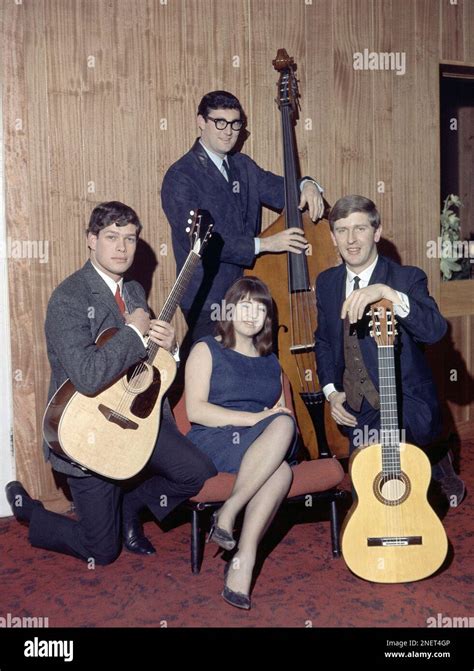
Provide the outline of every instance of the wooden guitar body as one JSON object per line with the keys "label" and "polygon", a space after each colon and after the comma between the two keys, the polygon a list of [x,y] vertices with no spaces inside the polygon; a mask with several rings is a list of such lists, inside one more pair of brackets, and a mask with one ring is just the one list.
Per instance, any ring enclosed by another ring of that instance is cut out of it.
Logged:
{"label": "wooden guitar body", "polygon": [[[142,470],[150,458],[156,442],[160,424],[162,400],[174,379],[176,372],[176,361],[165,349],[159,349],[152,365],[145,363],[138,369],[142,372],[136,373],[137,365],[130,368],[134,373],[132,389],[129,372],[97,395],[91,397],[77,392],[69,380],[63,384],[49,403],[44,420],[44,436],[52,450],[67,456],[72,461],[105,477],[120,480],[132,477]],[[111,328],[102,333],[96,342],[100,347],[118,330]]]}
{"label": "wooden guitar body", "polygon": [[429,460],[419,448],[409,444],[400,443],[400,472],[382,476],[382,444],[372,445],[356,450],[351,459],[350,474],[358,498],[349,512],[342,529],[342,554],[349,568],[358,576],[369,581],[384,583],[394,583],[416,581],[429,576],[439,568],[446,557],[448,542],[442,523],[427,501],[427,491],[431,476],[431,468]]}

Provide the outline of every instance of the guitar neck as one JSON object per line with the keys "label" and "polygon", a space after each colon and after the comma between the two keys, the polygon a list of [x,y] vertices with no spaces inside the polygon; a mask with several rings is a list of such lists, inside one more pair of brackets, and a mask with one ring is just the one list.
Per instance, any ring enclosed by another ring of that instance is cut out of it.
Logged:
{"label": "guitar neck", "polygon": [[384,473],[400,473],[400,440],[398,419],[397,398],[394,349],[394,345],[378,345],[378,352],[379,378],[379,386],[381,421],[382,466]]}
{"label": "guitar neck", "polygon": [[[161,311],[157,318],[170,323],[172,319],[196,268],[201,258],[199,254],[191,250]],[[159,345],[151,341],[148,343],[148,363],[152,363],[159,349]]]}

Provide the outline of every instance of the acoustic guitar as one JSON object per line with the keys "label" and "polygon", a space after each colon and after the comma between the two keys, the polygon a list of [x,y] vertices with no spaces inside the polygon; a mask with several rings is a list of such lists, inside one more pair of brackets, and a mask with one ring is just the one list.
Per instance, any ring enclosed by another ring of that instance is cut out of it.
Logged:
{"label": "acoustic guitar", "polygon": [[[176,362],[171,354],[150,340],[147,345],[147,359],[131,367],[124,375],[94,396],[87,396],[78,392],[69,379],[65,381],[50,400],[43,419],[43,435],[50,448],[61,456],[66,456],[70,461],[105,477],[120,480],[131,478],[143,469],[151,456],[159,431],[162,400],[173,381],[176,373]],[[208,221],[204,212],[197,211],[188,222],[191,242],[191,250],[159,315],[158,319],[170,322],[199,262],[212,231],[213,224]],[[109,328],[102,332],[96,340],[98,347],[102,346],[117,333],[118,328]]]}
{"label": "acoustic guitar", "polygon": [[342,551],[345,562],[354,573],[365,580],[382,583],[396,583],[420,580],[434,573],[445,560],[448,544],[442,523],[428,503],[427,492],[431,476],[430,462],[424,452],[413,445],[401,441],[398,420],[394,349],[395,323],[392,304],[384,299],[371,307],[371,334],[375,339],[378,349],[379,383],[381,422],[380,443],[357,449],[351,457],[350,472],[357,499],[350,510],[342,529]]}

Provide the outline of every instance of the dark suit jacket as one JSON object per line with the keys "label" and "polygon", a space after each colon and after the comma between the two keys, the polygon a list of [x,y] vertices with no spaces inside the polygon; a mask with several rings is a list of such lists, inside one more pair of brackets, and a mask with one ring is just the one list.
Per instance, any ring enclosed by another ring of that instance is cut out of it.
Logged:
{"label": "dark suit jacket", "polygon": [[[69,377],[79,393],[94,395],[116,378],[129,367],[147,357],[146,349],[136,332],[125,324],[111,291],[89,261],[82,268],[64,280],[54,291],[48,304],[45,328],[48,355],[52,373],[48,396],[49,400],[62,383]],[[124,283],[123,293],[127,309],[130,313],[138,307],[148,310],[145,294],[140,284],[134,281]],[[45,443],[45,457],[51,462],[54,469],[71,475],[84,476],[84,471],[52,452]],[[102,347],[95,347],[95,341],[102,331],[111,327],[119,328],[118,332]]]}
{"label": "dark suit jacket", "polygon": [[238,182],[240,190],[238,198],[232,191],[232,184],[228,183],[197,140],[191,150],[169,168],[164,178],[162,189],[162,205],[172,229],[172,243],[179,273],[189,252],[190,246],[186,228],[190,210],[203,209],[210,213],[214,221],[214,235],[205,253],[202,266],[198,266],[182,301],[182,308],[189,310],[196,299],[200,309],[210,310],[213,303],[220,303],[227,290],[243,273],[243,268],[251,266],[254,260],[254,237],[260,233],[261,211],[262,204],[281,210],[284,206],[284,178],[262,169],[245,154],[237,153],[229,157],[229,163],[233,176],[233,183]]}
{"label": "dark suit jacket", "polygon": [[[429,296],[426,275],[419,268],[399,265],[380,255],[369,284],[383,283],[407,295],[410,303],[410,312],[406,318],[397,317],[398,333],[395,351],[398,365],[399,381],[401,428],[409,429],[418,445],[425,445],[432,441],[440,431],[440,415],[436,391],[431,373],[425,360],[422,343],[429,344],[439,341],[445,334],[447,327],[446,321],[441,315],[433,298]],[[345,367],[343,345],[343,322],[340,317],[340,312],[345,295],[346,267],[342,265],[322,272],[317,279],[316,294],[318,317],[318,325],[315,335],[315,347],[318,377],[322,387],[329,383],[333,383],[342,391],[343,373]],[[367,337],[360,341],[363,357],[369,374],[377,389],[379,388],[377,347],[373,338]]]}

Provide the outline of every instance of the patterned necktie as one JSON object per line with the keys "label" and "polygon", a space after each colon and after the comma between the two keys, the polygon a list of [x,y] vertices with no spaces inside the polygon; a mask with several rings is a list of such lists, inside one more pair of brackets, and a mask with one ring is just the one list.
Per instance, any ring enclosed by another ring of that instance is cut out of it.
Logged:
{"label": "patterned necktie", "polygon": [[120,289],[118,283],[117,285],[115,295],[115,300],[120,310],[121,314],[125,314],[125,303],[120,293]]}
{"label": "patterned necktie", "polygon": [[227,160],[223,160],[222,165],[222,173],[227,182],[231,182],[230,166],[227,164]]}

